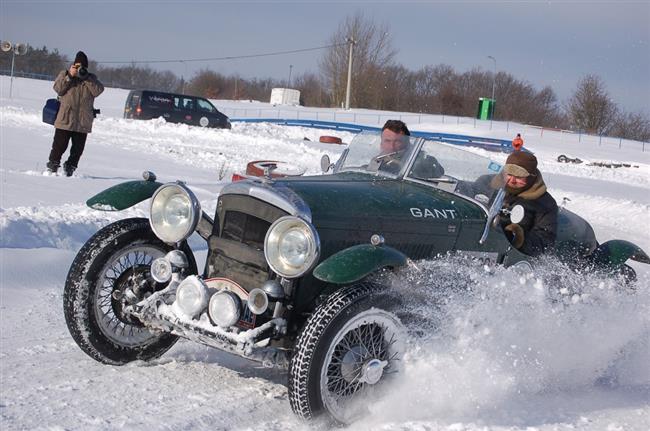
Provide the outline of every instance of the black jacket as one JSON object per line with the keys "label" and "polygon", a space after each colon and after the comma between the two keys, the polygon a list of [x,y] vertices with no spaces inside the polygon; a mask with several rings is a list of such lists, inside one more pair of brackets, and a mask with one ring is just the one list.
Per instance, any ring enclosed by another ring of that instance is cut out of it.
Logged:
{"label": "black jacket", "polygon": [[[547,192],[541,173],[537,172],[537,181],[528,189],[518,194],[507,193],[504,202],[504,208],[510,209],[516,205],[521,205],[525,211],[524,219],[518,223],[524,231],[524,244],[518,249],[523,253],[532,256],[539,255],[554,246],[557,233],[558,208],[555,199]],[[501,219],[501,224],[504,228],[510,223],[509,219]],[[512,233],[506,232],[507,237],[512,241]]]}

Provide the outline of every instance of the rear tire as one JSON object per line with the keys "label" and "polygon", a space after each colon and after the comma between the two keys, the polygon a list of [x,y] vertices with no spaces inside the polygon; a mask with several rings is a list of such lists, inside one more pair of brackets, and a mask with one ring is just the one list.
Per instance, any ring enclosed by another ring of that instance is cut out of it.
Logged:
{"label": "rear tire", "polygon": [[289,383],[288,387],[290,403],[294,414],[309,420],[323,413],[338,424],[347,424],[368,412],[366,406],[385,388],[383,384],[397,373],[405,348],[405,329],[397,316],[389,310],[394,302],[388,295],[380,291],[377,286],[367,283],[361,283],[343,289],[333,294],[315,310],[298,337],[289,368]]}
{"label": "rear tire", "polygon": [[[136,360],[149,360],[159,357],[177,341],[176,335],[150,330],[134,318],[121,312],[121,302],[112,297],[115,290],[123,291],[128,285],[150,279],[149,268],[152,260],[165,254],[173,248],[157,238],[151,229],[148,220],[143,218],[133,218],[119,221],[105,227],[92,236],[75,257],[68,274],[64,290],[64,313],[67,326],[74,340],[85,353],[99,362],[115,365],[120,365]],[[188,246],[184,243],[182,249],[186,254],[190,263],[189,273],[196,274],[196,263]]]}

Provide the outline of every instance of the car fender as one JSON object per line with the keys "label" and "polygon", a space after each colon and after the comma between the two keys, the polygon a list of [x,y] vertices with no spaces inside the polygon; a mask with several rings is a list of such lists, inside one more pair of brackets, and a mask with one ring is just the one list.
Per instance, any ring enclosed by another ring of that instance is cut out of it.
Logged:
{"label": "car fender", "polygon": [[322,262],[314,269],[313,274],[316,278],[325,282],[336,284],[349,284],[360,280],[382,268],[393,268],[403,266],[407,264],[407,256],[394,248],[383,245],[360,244],[340,251],[329,257]]}
{"label": "car fender", "polygon": [[86,201],[86,205],[91,208],[104,211],[120,211],[137,204],[151,197],[158,188],[164,184],[155,181],[147,180],[140,180],[138,181],[129,181],[115,185],[95,195]]}
{"label": "car fender", "polygon": [[629,259],[631,259],[643,263],[650,264],[650,257],[638,246],[628,241],[622,240],[610,240],[598,246],[596,250],[590,256],[593,262],[599,266],[608,267],[616,267],[622,265]]}

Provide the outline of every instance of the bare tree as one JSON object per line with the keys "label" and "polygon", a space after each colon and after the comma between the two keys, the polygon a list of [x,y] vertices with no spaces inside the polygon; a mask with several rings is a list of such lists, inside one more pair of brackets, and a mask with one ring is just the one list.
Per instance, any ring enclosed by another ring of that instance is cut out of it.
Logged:
{"label": "bare tree", "polygon": [[622,138],[648,142],[650,139],[650,119],[647,114],[640,112],[634,113],[621,113],[615,120],[611,132],[612,135]]}
{"label": "bare tree", "polygon": [[334,104],[338,106],[344,101],[347,81],[348,57],[348,48],[347,39],[352,38],[355,42],[353,53],[353,80],[351,100],[356,107],[366,107],[381,98],[377,94],[382,92],[387,84],[384,69],[392,64],[396,51],[392,47],[388,24],[378,25],[364,17],[362,13],[358,12],[353,16],[346,18],[329,40],[332,47],[326,52],[321,60],[320,65],[324,79],[330,90]]}
{"label": "bare tree", "polygon": [[600,77],[593,75],[587,75],[578,82],[577,87],[574,93],[567,103],[565,109],[573,127],[590,133],[603,134],[608,131],[616,117],[617,113],[617,108],[614,102],[610,98],[607,92],[604,84]]}
{"label": "bare tree", "polygon": [[306,106],[329,106],[330,102],[329,94],[323,87],[322,82],[316,74],[312,73],[306,73],[296,77],[294,81],[293,86],[301,92],[300,101],[301,105]]}

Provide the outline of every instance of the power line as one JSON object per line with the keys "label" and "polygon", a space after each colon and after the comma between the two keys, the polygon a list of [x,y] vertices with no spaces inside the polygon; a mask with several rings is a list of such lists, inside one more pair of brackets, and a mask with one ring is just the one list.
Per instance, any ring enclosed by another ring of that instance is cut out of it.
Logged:
{"label": "power line", "polygon": [[332,45],[285,51],[281,51],[266,53],[236,56],[216,57],[210,58],[188,59],[153,60],[146,60],[114,61],[97,61],[98,64],[133,64],[156,63],[174,63],[195,62],[218,61],[239,59],[248,58],[263,57],[290,54],[317,50],[346,45],[344,44],[332,44]]}

